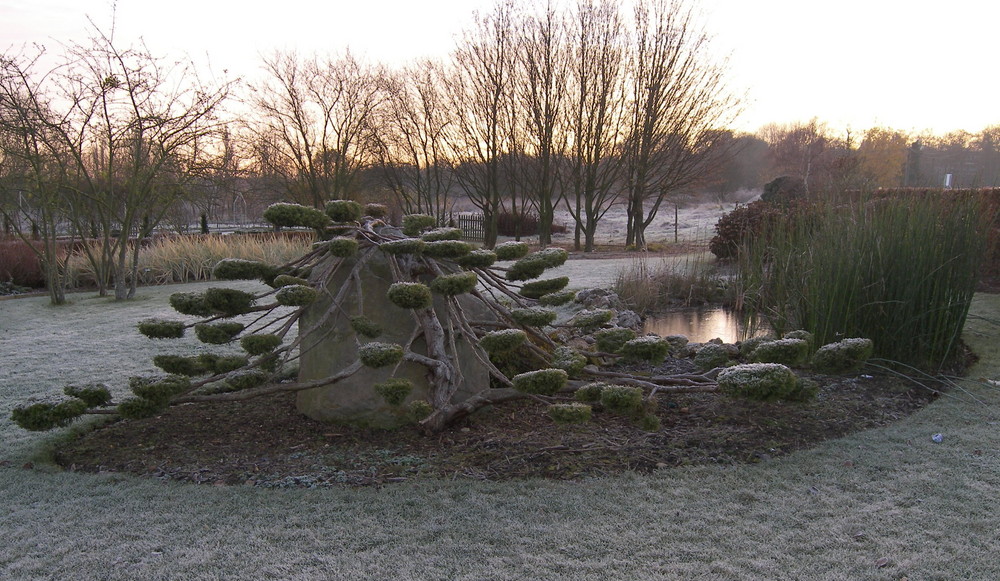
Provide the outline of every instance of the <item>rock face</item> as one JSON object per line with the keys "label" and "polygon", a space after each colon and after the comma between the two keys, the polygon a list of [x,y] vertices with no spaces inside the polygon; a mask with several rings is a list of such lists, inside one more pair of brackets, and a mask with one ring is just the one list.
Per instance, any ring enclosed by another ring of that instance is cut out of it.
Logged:
{"label": "rock face", "polygon": [[[401,344],[416,353],[426,354],[423,338],[413,340],[418,324],[411,310],[397,307],[385,297],[389,287],[394,281],[387,258],[376,249],[358,271],[358,278],[350,278],[357,259],[346,260],[330,277],[327,288],[334,294],[345,290],[343,309],[331,313],[332,296],[322,297],[311,305],[300,321],[299,334],[305,338],[301,347],[299,380],[305,382],[333,375],[357,361],[359,344],[375,341]],[[415,400],[426,400],[428,396],[427,367],[404,360],[398,365],[375,369],[363,367],[351,377],[332,385],[298,392],[296,405],[300,412],[316,420],[391,429],[409,421],[406,404]],[[463,337],[455,337],[457,361],[452,361],[461,375],[452,403],[457,403],[489,387],[489,374]],[[373,386],[392,377],[409,379],[415,387],[402,405],[391,406],[375,393]],[[480,320],[494,320],[487,308],[471,295],[460,295],[459,301],[469,318]],[[362,315],[382,329],[377,339],[356,334],[350,323],[350,317]],[[435,295],[434,308],[445,330],[449,329],[446,301]]]}

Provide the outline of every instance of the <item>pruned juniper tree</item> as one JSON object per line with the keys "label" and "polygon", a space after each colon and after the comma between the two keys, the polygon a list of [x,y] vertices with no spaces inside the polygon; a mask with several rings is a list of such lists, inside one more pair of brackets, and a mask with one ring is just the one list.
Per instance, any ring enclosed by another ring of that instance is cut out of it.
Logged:
{"label": "pruned juniper tree", "polygon": [[[67,399],[29,404],[13,410],[12,419],[27,430],[43,430],[65,425],[83,414],[117,414],[126,418],[150,417],[178,404],[244,400],[278,392],[297,392],[298,409],[314,418],[368,426],[394,426],[415,421],[431,434],[486,406],[515,398],[531,398],[550,406],[549,415],[557,422],[586,421],[594,404],[609,412],[630,414],[643,429],[656,429],[655,402],[661,392],[718,391],[720,367],[732,361],[709,362],[702,373],[667,375],[636,374],[609,365],[620,360],[660,362],[686,345],[685,337],[636,336],[634,330],[610,324],[617,313],[608,309],[564,308],[577,294],[566,290],[567,277],[540,278],[548,269],[562,265],[568,256],[563,249],[551,248],[531,253],[525,243],[507,242],[491,250],[475,250],[455,228],[435,228],[433,215],[406,215],[400,229],[384,222],[385,206],[340,200],[327,203],[325,211],[294,204],[274,204],[264,214],[273,225],[314,227],[320,239],[305,256],[279,267],[234,258],[220,262],[213,273],[218,280],[261,279],[271,288],[259,293],[219,287],[200,293],[174,293],[169,300],[174,309],[197,320],[147,320],[139,324],[139,331],[152,339],[180,338],[192,330],[199,341],[211,345],[240,344],[243,354],[159,355],[153,359],[165,376],[131,378],[131,396],[116,402],[106,386],[67,387]],[[791,399],[808,387],[789,386],[789,374],[755,364],[735,375],[752,383],[754,397]],[[556,394],[576,392],[573,404]]]}

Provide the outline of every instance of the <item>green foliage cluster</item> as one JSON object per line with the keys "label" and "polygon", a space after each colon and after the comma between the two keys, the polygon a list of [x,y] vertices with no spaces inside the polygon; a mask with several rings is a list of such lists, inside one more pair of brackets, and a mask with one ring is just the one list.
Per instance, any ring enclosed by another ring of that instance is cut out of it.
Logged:
{"label": "green foliage cluster", "polygon": [[525,343],[527,336],[525,332],[519,329],[504,329],[487,333],[480,338],[480,346],[488,353],[493,354],[512,350]]}
{"label": "green foliage cluster", "polygon": [[361,362],[366,366],[374,368],[379,368],[397,364],[403,359],[404,351],[401,345],[393,343],[374,342],[370,342],[360,346],[358,351]]}
{"label": "green foliage cluster", "polygon": [[620,327],[611,327],[613,328],[601,329],[593,333],[598,350],[607,353],[618,353],[626,342],[630,341],[636,338],[636,333],[631,329]]}
{"label": "green foliage cluster", "polygon": [[202,294],[204,304],[211,314],[216,314],[227,317],[231,317],[245,314],[251,311],[254,305],[255,297],[252,293],[230,288],[209,288]]}
{"label": "green foliage cluster", "polygon": [[713,343],[707,343],[700,348],[694,357],[693,362],[699,370],[706,371],[719,367],[723,367],[729,364],[730,360],[730,354],[724,345]]}
{"label": "green foliage cluster", "polygon": [[423,255],[437,259],[446,259],[455,260],[471,253],[473,249],[472,245],[467,242],[459,240],[438,240],[440,241],[426,242],[423,248]]}
{"label": "green foliage cluster", "polygon": [[676,354],[682,351],[686,347],[689,342],[688,336],[680,335],[669,335],[662,338],[670,346],[670,352]]}
{"label": "green foliage cluster", "polygon": [[742,358],[749,358],[751,354],[761,343],[772,341],[777,338],[772,335],[761,335],[748,338],[738,343],[739,353]]}
{"label": "green foliage cluster", "polygon": [[454,296],[470,292],[475,289],[478,283],[478,278],[475,272],[468,271],[438,276],[430,282],[429,286],[432,291],[438,294],[449,296]]}
{"label": "green foliage cluster", "polygon": [[223,344],[231,342],[240,333],[246,328],[244,324],[236,322],[221,322],[216,324],[206,323],[199,323],[195,325],[195,333],[199,341],[208,344]]}
{"label": "green foliage cluster", "polygon": [[601,399],[601,395],[604,389],[611,385],[603,382],[594,382],[582,386],[575,391],[574,396],[578,401],[592,403],[599,403]]}
{"label": "green foliage cluster", "polygon": [[778,363],[795,367],[803,364],[809,359],[809,344],[805,339],[787,338],[762,342],[753,350],[749,357],[751,362],[768,363]]}
{"label": "green foliage cluster", "polygon": [[408,254],[413,255],[422,254],[426,242],[418,238],[406,238],[382,242],[379,246],[380,250],[386,253],[396,255]]}
{"label": "green foliage cluster", "polygon": [[514,321],[523,326],[542,327],[549,325],[555,321],[557,317],[557,312],[539,307],[529,307],[525,308],[513,309],[510,311],[511,317]]}
{"label": "green foliage cluster", "polygon": [[85,412],[88,407],[87,403],[77,397],[57,403],[48,403],[42,402],[23,407],[16,407],[12,410],[11,419],[21,428],[31,431],[44,431],[67,425]]}
{"label": "green foliage cluster", "polygon": [[205,353],[188,357],[176,355],[163,354],[154,356],[153,363],[166,373],[191,377],[210,373],[215,374],[225,373],[248,364],[246,358],[238,356],[220,356],[215,354]]}
{"label": "green foliage cluster", "polygon": [[566,371],[569,377],[574,378],[578,376],[584,369],[588,362],[587,358],[572,347],[566,346],[559,346],[554,350],[552,360],[552,367]]}
{"label": "green foliage cluster", "polygon": [[654,335],[646,335],[629,340],[624,343],[620,350],[621,354],[629,361],[643,361],[655,364],[662,363],[670,352],[671,348],[670,344],[666,341],[659,337]]}
{"label": "green foliage cluster", "polygon": [[605,385],[600,392],[600,402],[603,407],[609,411],[624,415],[637,415],[643,408],[643,392],[641,388],[632,386],[616,385]]}
{"label": "green foliage cluster", "polygon": [[602,326],[610,321],[614,315],[614,311],[609,309],[588,309],[578,313],[572,318],[570,322],[573,326],[584,329],[594,329]]}
{"label": "green foliage cluster", "polygon": [[212,277],[217,280],[251,280],[266,277],[274,268],[260,261],[234,258],[226,258],[217,262],[212,271]]}
{"label": "green foliage cluster", "polygon": [[838,342],[825,345],[819,348],[813,356],[811,363],[814,370],[820,373],[831,374],[837,374],[854,372],[860,370],[868,359],[874,354],[874,343],[870,339],[860,338],[847,338]]}
{"label": "green foliage cluster", "polygon": [[271,374],[258,369],[249,369],[236,372],[231,374],[226,377],[225,382],[232,390],[239,391],[253,388],[264,384],[271,379]]}
{"label": "green foliage cluster", "polygon": [[512,378],[513,388],[523,393],[538,395],[553,395],[566,386],[569,378],[567,372],[562,369],[547,368],[523,373],[516,375]]}
{"label": "green foliage cluster", "polygon": [[357,316],[351,317],[350,322],[351,327],[358,335],[369,338],[376,338],[382,334],[382,329],[377,323],[366,317],[361,315]]}
{"label": "green foliage cluster", "polygon": [[170,295],[169,299],[169,303],[178,313],[194,316],[204,317],[211,316],[213,313],[205,301],[203,294],[191,292],[182,292]]}
{"label": "green foliage cluster", "polygon": [[364,214],[376,219],[385,218],[389,215],[389,209],[386,205],[378,203],[367,203],[364,208]]}
{"label": "green foliage cluster", "polygon": [[433,413],[433,408],[430,403],[424,400],[413,400],[407,406],[407,414],[412,422],[419,422],[429,416]]}
{"label": "green foliage cluster", "polygon": [[420,238],[426,242],[433,242],[445,240],[462,240],[463,233],[461,229],[449,227],[445,227],[443,228],[436,228],[425,232],[420,235]]}
{"label": "green foliage cluster", "polygon": [[456,259],[456,263],[465,268],[472,269],[479,268],[483,269],[488,268],[496,262],[497,256],[492,250],[474,250],[467,254]]}
{"label": "green foliage cluster", "polygon": [[437,222],[435,217],[427,214],[409,214],[402,217],[402,230],[404,235],[409,236],[417,236],[423,231],[434,227]]}
{"label": "green foliage cluster", "polygon": [[288,285],[279,289],[275,296],[276,301],[281,305],[295,307],[305,306],[313,303],[318,297],[318,292],[314,287],[303,285]]}
{"label": "green foliage cluster", "polygon": [[[561,292],[550,292],[538,297],[539,303],[543,306],[560,306],[570,302],[575,298],[576,292],[574,291],[565,291]],[[548,281],[537,281],[537,283],[529,283],[524,286],[526,286],[540,283]],[[559,277],[566,279],[568,285],[568,277]],[[523,286],[521,292],[525,292]]]}
{"label": "green foliage cluster", "polygon": [[271,286],[274,288],[280,288],[284,286],[299,284],[302,285],[309,285],[309,281],[303,278],[286,274],[282,274],[275,277],[272,282]]}
{"label": "green foliage cluster", "polygon": [[275,203],[268,207],[263,214],[265,220],[278,227],[305,227],[321,230],[330,224],[330,218],[322,211],[298,204],[284,203]]}
{"label": "green foliage cluster", "polygon": [[548,410],[549,415],[556,424],[569,424],[584,423],[590,420],[592,416],[592,407],[584,403],[576,402],[571,403],[559,403],[549,405]]}
{"label": "green foliage cluster", "polygon": [[807,352],[811,353],[815,347],[815,338],[813,334],[805,330],[800,329],[787,332],[783,336],[784,339],[800,339],[806,341],[807,345]]}
{"label": "green foliage cluster", "polygon": [[162,378],[132,377],[129,382],[131,390],[137,397],[155,402],[164,406],[172,398],[191,388],[190,380],[182,375],[173,374]]}
{"label": "green foliage cluster", "polygon": [[357,202],[350,200],[331,200],[326,203],[325,210],[327,216],[334,222],[338,223],[355,222],[361,220],[363,213],[363,207]]}
{"label": "green foliage cluster", "polygon": [[167,403],[139,397],[125,399],[116,408],[117,413],[124,419],[141,419],[151,417],[163,411],[167,407]]}
{"label": "green foliage cluster", "polygon": [[717,378],[718,387],[722,393],[735,397],[742,397],[759,401],[771,401],[783,399],[787,399],[796,392],[798,385],[797,377],[787,366],[775,363],[752,363],[736,365],[720,372]]}
{"label": "green foliage cluster", "polygon": [[549,296],[565,288],[569,282],[569,278],[565,276],[530,282],[525,283],[518,293],[527,298],[536,299],[542,299],[549,297],[547,303],[555,305],[564,304],[573,298],[576,293],[560,293],[560,296]]}
{"label": "green foliage cluster", "polygon": [[498,260],[507,261],[517,260],[526,256],[529,251],[529,247],[527,243],[518,241],[508,241],[495,246],[494,250]]}
{"label": "green foliage cluster", "polygon": [[140,333],[147,337],[155,339],[180,338],[183,337],[186,326],[183,322],[158,319],[148,319],[138,323],[138,329]]}
{"label": "green foliage cluster", "polygon": [[343,258],[351,257],[357,254],[359,244],[356,239],[348,237],[339,236],[325,242],[328,252],[333,256]]}
{"label": "green foliage cluster", "polygon": [[103,384],[88,384],[83,386],[75,386],[71,385],[64,388],[64,392],[67,396],[80,399],[86,403],[88,407],[98,407],[106,405],[111,402],[112,397],[107,386]]}
{"label": "green foliage cluster", "polygon": [[414,389],[413,383],[409,379],[401,378],[391,378],[385,381],[375,384],[374,387],[375,392],[387,403],[393,406],[397,406],[401,405]]}
{"label": "green foliage cluster", "polygon": [[518,260],[508,269],[507,279],[511,281],[526,281],[540,276],[545,270],[563,265],[568,258],[568,254],[563,248],[550,248],[529,254]]}
{"label": "green foliage cluster", "polygon": [[398,282],[391,285],[387,292],[387,297],[392,303],[401,308],[408,309],[420,309],[429,308],[432,304],[433,299],[430,288],[422,283],[410,282]]}
{"label": "green foliage cluster", "polygon": [[271,353],[281,345],[282,341],[281,337],[274,334],[256,334],[243,337],[240,342],[242,348],[251,356],[257,356]]}

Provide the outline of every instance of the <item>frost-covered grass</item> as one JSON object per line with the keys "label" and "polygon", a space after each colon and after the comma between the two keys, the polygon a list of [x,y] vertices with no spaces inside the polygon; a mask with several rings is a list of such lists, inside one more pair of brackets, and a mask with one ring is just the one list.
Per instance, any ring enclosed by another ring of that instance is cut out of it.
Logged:
{"label": "frost-covered grass", "polygon": [[[8,419],[12,403],[70,380],[118,380],[148,368],[149,341],[131,330],[139,319],[168,314],[165,298],[170,292],[208,286],[143,289],[140,301],[121,304],[75,295],[69,307],[48,307],[45,297],[0,301],[0,488],[4,493],[0,523],[0,579],[469,579],[744,579],[996,579],[1000,571],[996,556],[1000,550],[1000,394],[997,387],[968,386],[893,426],[822,444],[814,449],[755,465],[672,469],[647,476],[628,475],[571,482],[532,480],[501,483],[458,481],[404,482],[379,489],[287,490],[199,486],[112,475],[62,473],[50,466],[20,467],[55,434],[33,435],[18,430]],[[1000,296],[976,296],[966,338],[984,357],[972,376],[999,381]],[[941,444],[931,442],[934,433],[945,435]]]}

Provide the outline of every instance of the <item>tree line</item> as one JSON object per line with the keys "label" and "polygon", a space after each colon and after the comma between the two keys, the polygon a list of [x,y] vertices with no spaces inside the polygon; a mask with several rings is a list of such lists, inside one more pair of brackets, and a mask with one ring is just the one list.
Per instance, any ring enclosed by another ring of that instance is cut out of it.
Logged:
{"label": "tree line", "polygon": [[[936,180],[945,165],[963,186],[971,179],[996,182],[996,127],[978,136],[918,139],[884,128],[838,138],[820,122],[765,127],[754,136],[728,130],[740,112],[740,97],[727,86],[725,62],[714,57],[709,34],[685,0],[642,0],[625,9],[610,0],[499,0],[488,12],[476,14],[447,57],[391,68],[345,52],[307,55],[278,51],[262,58],[263,78],[254,81],[203,79],[189,60],[164,59],[141,46],[121,47],[114,37],[100,32],[54,56],[28,46],[0,56],[0,212],[5,232],[35,239],[50,281],[61,281],[66,257],[58,242],[62,236],[93,241],[79,246],[92,262],[101,291],[125,299],[134,293],[137,244],[130,243],[162,224],[190,224],[192,208],[203,219],[225,213],[259,215],[271,202],[288,201],[320,208],[330,198],[388,202],[401,212],[431,214],[443,222],[457,199],[468,200],[484,215],[486,247],[496,244],[501,214],[538,216],[540,245],[550,245],[553,216],[560,209],[571,215],[575,249],[593,251],[598,223],[615,203],[625,206],[629,218],[624,244],[643,249],[647,230],[661,208],[695,192],[707,192],[721,199],[780,175],[797,175],[814,191],[918,184],[919,180]],[[973,177],[964,153],[977,148],[983,170]],[[62,284],[49,284],[53,302],[62,302]]]}

